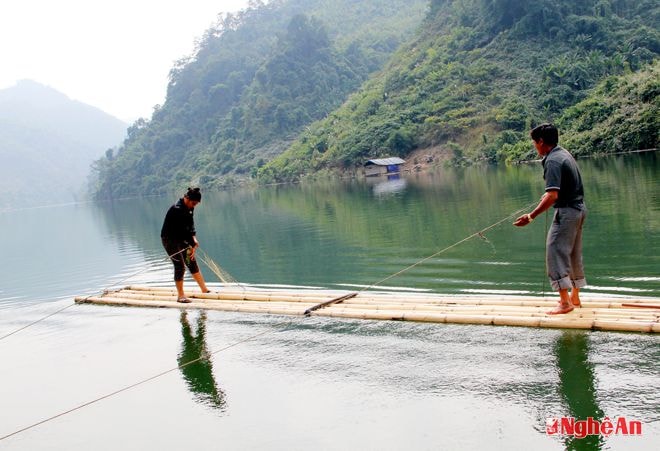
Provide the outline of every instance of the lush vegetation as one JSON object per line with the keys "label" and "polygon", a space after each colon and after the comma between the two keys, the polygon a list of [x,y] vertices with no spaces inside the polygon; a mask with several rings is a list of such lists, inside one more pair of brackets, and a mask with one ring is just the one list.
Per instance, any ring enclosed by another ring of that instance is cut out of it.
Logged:
{"label": "lush vegetation", "polygon": [[217,23],[205,33],[193,55],[176,63],[172,69],[165,104],[155,107],[152,118],[138,120],[129,128],[127,140],[117,149],[110,150],[95,165],[96,178],[92,189],[98,199],[161,192],[195,183],[209,188],[236,183],[251,177],[260,166],[286,149],[304,127],[333,111],[375,71],[382,68],[393,52],[412,35],[423,18],[427,5],[427,0],[338,0],[331,2],[320,0],[275,0],[270,2],[252,1],[247,9],[237,14],[220,16]]}
{"label": "lush vegetation", "polygon": [[286,181],[327,168],[348,168],[359,166],[365,159],[388,155],[408,156],[414,149],[434,148],[450,154],[455,164],[465,164],[475,160],[516,161],[533,156],[527,133],[532,125],[547,121],[556,121],[566,128],[566,143],[577,146],[579,152],[609,152],[658,146],[657,66],[649,67],[660,53],[660,5],[652,0],[540,0],[533,2],[521,0],[432,0],[429,13],[418,36],[399,50],[383,72],[372,78],[339,109],[307,129],[285,153],[260,169],[259,175],[262,181]]}
{"label": "lush vegetation", "polygon": [[521,161],[535,156],[527,131],[535,124],[552,120],[561,126],[563,144],[578,153],[629,151],[658,146],[658,56],[660,52],[660,4],[654,0],[377,0],[325,2],[321,0],[277,0],[266,4],[254,2],[240,14],[224,16],[206,33],[192,57],[179,61],[171,71],[166,104],[155,109],[151,120],[139,119],[130,129],[126,142],[96,162],[95,196],[105,198],[161,192],[195,183],[210,188],[234,184],[256,177],[262,183],[297,180],[306,175],[358,168],[368,158],[383,156],[410,156],[422,152],[440,153],[459,166],[478,161]]}
{"label": "lush vegetation", "polygon": [[562,143],[575,154],[592,154],[657,148],[660,130],[660,61],[656,61],[652,66],[644,70],[621,77],[611,77],[601,82],[585,100],[567,109],[558,122],[566,137]]}

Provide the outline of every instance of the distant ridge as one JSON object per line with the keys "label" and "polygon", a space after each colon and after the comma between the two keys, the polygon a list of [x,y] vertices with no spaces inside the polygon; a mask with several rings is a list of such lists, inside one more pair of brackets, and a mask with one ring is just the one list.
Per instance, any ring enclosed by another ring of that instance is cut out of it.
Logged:
{"label": "distant ridge", "polygon": [[31,80],[21,80],[14,86],[0,91],[0,191],[4,194],[0,199],[0,208],[42,205],[51,203],[68,202],[80,199],[93,161],[101,156],[109,148],[119,146],[126,135],[127,124],[95,107],[71,99],[64,94],[52,88]]}

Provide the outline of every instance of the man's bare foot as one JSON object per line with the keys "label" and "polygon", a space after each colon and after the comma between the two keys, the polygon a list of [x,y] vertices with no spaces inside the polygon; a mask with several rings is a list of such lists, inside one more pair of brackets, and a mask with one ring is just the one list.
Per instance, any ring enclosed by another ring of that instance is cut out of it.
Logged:
{"label": "man's bare foot", "polygon": [[546,313],[549,315],[565,314],[574,310],[574,309],[573,305],[560,303],[556,308]]}
{"label": "man's bare foot", "polygon": [[577,288],[575,288],[571,291],[570,298],[571,304],[575,307],[581,307],[581,302],[579,296],[579,292]]}

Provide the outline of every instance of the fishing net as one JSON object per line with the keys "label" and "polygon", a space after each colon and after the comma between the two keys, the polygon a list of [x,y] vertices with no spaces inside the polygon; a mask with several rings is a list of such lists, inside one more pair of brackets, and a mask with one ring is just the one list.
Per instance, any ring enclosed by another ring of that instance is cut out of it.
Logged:
{"label": "fishing net", "polygon": [[217,276],[220,281],[226,284],[238,284],[238,281],[228,272],[224,268],[220,267],[217,263],[202,250],[198,248],[197,252],[201,261]]}

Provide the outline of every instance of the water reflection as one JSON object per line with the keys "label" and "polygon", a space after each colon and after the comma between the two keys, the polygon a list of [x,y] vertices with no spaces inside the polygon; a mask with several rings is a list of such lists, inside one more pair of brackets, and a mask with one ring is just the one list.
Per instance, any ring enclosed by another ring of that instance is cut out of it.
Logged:
{"label": "water reflection", "polygon": [[182,350],[178,357],[178,366],[202,357],[199,361],[180,368],[182,375],[195,399],[201,403],[216,409],[224,411],[226,407],[225,393],[217,385],[213,373],[212,361],[206,343],[206,312],[200,312],[196,323],[196,333],[193,333],[193,328],[188,320],[188,311],[181,311],[180,321],[183,340],[182,345]]}
{"label": "water reflection", "polygon": [[[601,422],[604,415],[598,403],[596,392],[596,384],[593,365],[589,361],[589,345],[588,334],[583,331],[564,331],[558,338],[554,348],[557,361],[560,393],[568,409],[568,416],[580,420],[586,420],[590,417]],[[566,450],[601,450],[604,438],[600,435],[588,435],[581,439],[569,436],[565,438]]]}
{"label": "water reflection", "polygon": [[399,174],[388,175],[386,180],[382,180],[382,179],[373,185],[373,192],[376,197],[390,196],[401,193],[406,189],[407,185],[407,181],[405,178],[401,178]]}
{"label": "water reflection", "polygon": [[[196,225],[202,246],[209,255],[222,259],[223,264],[238,280],[255,283],[311,285],[329,287],[344,283],[371,284],[498,221],[535,200],[543,189],[539,163],[514,166],[478,166],[467,168],[441,168],[432,172],[400,175],[398,179],[388,180],[384,177],[343,180],[324,179],[313,183],[206,193],[202,209],[196,212]],[[587,159],[580,162],[588,188],[590,215],[584,252],[590,284],[588,292],[658,296],[660,287],[653,271],[660,262],[656,244],[660,225],[660,212],[656,205],[660,168],[654,155],[633,155],[622,158]],[[439,260],[433,259],[396,277],[396,285],[460,294],[466,289],[507,290],[529,293],[545,293],[545,277],[542,265],[546,237],[542,218],[536,225],[521,232],[503,224],[488,231],[488,241],[473,238],[452,249]],[[121,258],[127,249],[143,250],[147,260],[163,257],[159,234],[165,212],[172,202],[171,196],[104,203],[95,208],[107,246],[118,244]],[[72,263],[83,262],[87,271],[90,254],[101,256],[103,263],[115,249],[85,250],[86,254]],[[24,232],[25,236],[40,235],[40,229],[19,224],[17,232]],[[38,216],[38,224],[60,219]],[[40,281],[49,271],[38,271]],[[19,295],[10,291],[2,296]]]}

